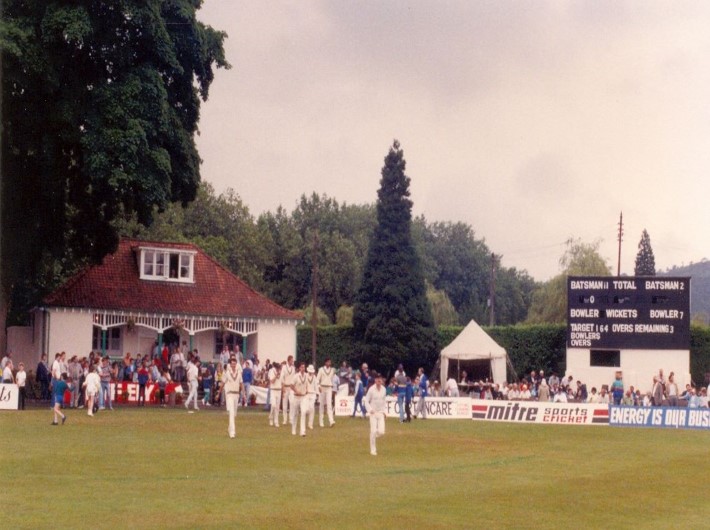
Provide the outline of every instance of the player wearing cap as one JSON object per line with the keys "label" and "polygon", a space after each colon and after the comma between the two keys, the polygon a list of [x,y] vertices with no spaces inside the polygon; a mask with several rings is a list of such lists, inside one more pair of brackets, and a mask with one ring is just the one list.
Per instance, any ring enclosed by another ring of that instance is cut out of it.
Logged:
{"label": "player wearing cap", "polygon": [[235,422],[240,396],[242,384],[242,369],[237,360],[236,356],[232,356],[228,365],[223,374],[223,391],[225,395],[226,404],[226,408],[229,415],[229,421],[228,432],[230,439],[236,436]]}
{"label": "player wearing cap", "polygon": [[267,375],[269,383],[270,401],[269,424],[271,426],[279,427],[279,411],[281,400],[282,390],[281,373],[281,365],[277,363],[273,363],[270,368]]}
{"label": "player wearing cap", "polygon": [[297,419],[296,414],[299,414],[301,423],[300,426],[300,436],[306,436],[306,423],[307,403],[306,403],[308,387],[307,382],[307,376],[304,363],[300,363],[297,372],[294,377],[292,407],[291,413],[292,417],[292,435],[296,435],[296,427]]}
{"label": "player wearing cap", "polygon": [[283,424],[294,423],[294,398],[293,387],[295,379],[296,371],[294,364],[294,359],[292,355],[289,354],[286,365],[281,368],[281,377],[283,404],[282,408],[283,412]]}
{"label": "player wearing cap", "polygon": [[370,419],[370,452],[372,456],[377,456],[376,442],[376,438],[385,434],[386,398],[386,390],[383,384],[382,376],[376,373],[375,380],[375,384],[369,388],[363,401]]}
{"label": "player wearing cap", "polygon": [[312,430],[313,428],[315,413],[315,404],[318,393],[318,382],[313,365],[309,365],[307,369],[307,395],[304,401],[308,422],[308,428]]}
{"label": "player wearing cap", "polygon": [[326,408],[330,427],[334,425],[332,394],[333,390],[333,383],[334,369],[332,368],[330,358],[326,358],[323,366],[318,371],[317,379],[319,390],[319,419],[320,427],[324,427],[324,406]]}

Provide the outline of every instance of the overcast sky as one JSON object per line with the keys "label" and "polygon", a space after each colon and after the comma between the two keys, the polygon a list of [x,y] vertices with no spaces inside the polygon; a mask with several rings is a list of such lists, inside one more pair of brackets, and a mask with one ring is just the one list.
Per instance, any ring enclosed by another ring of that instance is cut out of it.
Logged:
{"label": "overcast sky", "polygon": [[218,70],[207,101],[202,107],[198,145],[203,161],[202,176],[220,192],[233,187],[255,216],[283,205],[290,213],[302,194],[317,192],[349,204],[375,203],[384,156],[396,137],[404,150],[415,214],[432,221],[466,222],[494,253],[503,254],[503,266],[525,269],[538,281],[557,275],[565,240],[573,236],[589,243],[601,240],[601,253],[616,272],[618,215],[625,215],[621,274],[632,274],[642,229],[649,232],[658,270],[710,257],[710,1],[623,2],[465,1],[308,2],[206,0],[198,18],[227,34],[226,51],[232,70]]}

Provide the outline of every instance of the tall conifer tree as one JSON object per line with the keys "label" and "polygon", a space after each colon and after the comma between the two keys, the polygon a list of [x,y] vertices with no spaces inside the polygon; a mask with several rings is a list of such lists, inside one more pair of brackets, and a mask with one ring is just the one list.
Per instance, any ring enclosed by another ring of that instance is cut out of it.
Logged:
{"label": "tall conifer tree", "polygon": [[437,354],[436,332],[430,308],[426,295],[426,287],[419,259],[411,235],[412,218],[411,213],[412,203],[409,190],[410,179],[405,174],[406,163],[399,142],[395,140],[385,159],[377,202],[377,225],[371,238],[361,285],[357,295],[353,318],[354,334],[359,343],[364,360],[386,372],[401,362],[411,371],[418,365],[430,365]]}
{"label": "tall conifer tree", "polygon": [[648,232],[644,229],[638,247],[638,251],[635,262],[635,276],[656,276],[655,263],[655,259]]}

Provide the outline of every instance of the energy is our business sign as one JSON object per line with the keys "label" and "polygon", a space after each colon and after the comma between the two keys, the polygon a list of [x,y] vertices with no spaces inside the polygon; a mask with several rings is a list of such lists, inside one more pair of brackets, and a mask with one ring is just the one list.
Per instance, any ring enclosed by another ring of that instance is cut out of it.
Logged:
{"label": "energy is our business sign", "polygon": [[568,315],[567,346],[571,348],[626,349],[655,349],[688,350],[690,342],[690,278],[666,277],[568,277]]}

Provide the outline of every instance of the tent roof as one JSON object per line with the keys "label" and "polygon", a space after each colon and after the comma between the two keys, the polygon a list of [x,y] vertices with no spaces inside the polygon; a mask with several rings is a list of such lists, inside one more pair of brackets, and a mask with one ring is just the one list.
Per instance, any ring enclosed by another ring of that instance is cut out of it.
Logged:
{"label": "tent roof", "polygon": [[468,360],[497,358],[506,356],[506,350],[498,344],[472,319],[469,323],[453,341],[440,352],[442,358]]}

